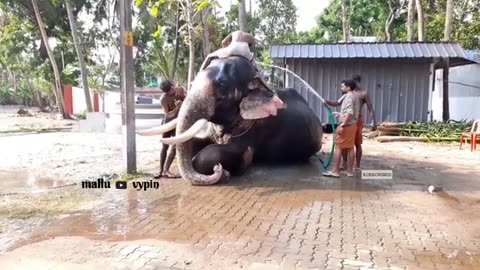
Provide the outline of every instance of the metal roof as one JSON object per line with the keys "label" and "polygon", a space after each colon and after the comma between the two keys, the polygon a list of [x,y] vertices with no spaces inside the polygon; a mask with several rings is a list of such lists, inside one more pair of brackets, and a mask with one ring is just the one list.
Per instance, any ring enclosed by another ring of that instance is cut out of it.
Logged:
{"label": "metal roof", "polygon": [[367,42],[365,43],[344,43],[322,44],[294,44],[272,45],[270,49],[270,57],[273,58],[434,58],[438,57],[461,58],[468,58],[465,51],[457,42],[397,42],[393,43],[373,42]]}

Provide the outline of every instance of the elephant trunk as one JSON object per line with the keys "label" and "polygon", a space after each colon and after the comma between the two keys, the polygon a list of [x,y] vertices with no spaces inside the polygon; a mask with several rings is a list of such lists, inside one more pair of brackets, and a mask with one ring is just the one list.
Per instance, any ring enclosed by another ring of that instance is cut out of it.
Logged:
{"label": "elephant trunk", "polygon": [[[180,109],[177,122],[176,136],[179,136],[191,128],[195,123],[204,121],[209,119],[213,116],[215,104],[215,100],[212,92],[211,84],[206,76],[206,74],[201,72],[197,76],[187,96]],[[192,140],[188,140],[177,145],[177,149],[179,170],[182,178],[188,181],[193,185],[211,185],[216,183],[221,179],[223,170],[221,164],[216,165],[213,169],[214,173],[211,175],[206,175],[198,173],[193,167],[192,158],[193,158],[192,149]]]}

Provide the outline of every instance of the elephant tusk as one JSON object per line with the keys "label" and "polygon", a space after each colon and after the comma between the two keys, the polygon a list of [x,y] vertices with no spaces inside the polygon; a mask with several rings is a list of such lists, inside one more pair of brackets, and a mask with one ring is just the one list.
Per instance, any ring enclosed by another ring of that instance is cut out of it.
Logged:
{"label": "elephant tusk", "polygon": [[211,124],[206,124],[208,125],[204,126],[204,130],[202,130],[195,135],[194,137],[200,139],[205,139],[209,137],[212,132],[213,127],[212,126]]}
{"label": "elephant tusk", "polygon": [[144,136],[146,136],[159,135],[175,129],[177,124],[177,120],[176,118],[158,127],[153,128],[145,130],[138,131],[137,134]]}
{"label": "elephant tusk", "polygon": [[191,139],[200,132],[201,132],[208,123],[208,120],[204,119],[199,119],[201,120],[198,120],[187,130],[185,132],[174,137],[164,138],[159,139],[162,143],[171,145],[172,144],[180,144],[185,142]]}

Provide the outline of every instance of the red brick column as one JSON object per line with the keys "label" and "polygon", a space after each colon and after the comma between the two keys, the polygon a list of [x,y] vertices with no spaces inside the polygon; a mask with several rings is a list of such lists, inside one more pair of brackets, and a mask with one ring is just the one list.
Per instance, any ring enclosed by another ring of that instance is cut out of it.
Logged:
{"label": "red brick column", "polygon": [[72,86],[70,85],[64,85],[63,88],[63,92],[65,105],[65,109],[68,114],[73,114],[73,101]]}
{"label": "red brick column", "polygon": [[93,111],[95,112],[99,112],[99,97],[97,92],[94,92],[93,97]]}

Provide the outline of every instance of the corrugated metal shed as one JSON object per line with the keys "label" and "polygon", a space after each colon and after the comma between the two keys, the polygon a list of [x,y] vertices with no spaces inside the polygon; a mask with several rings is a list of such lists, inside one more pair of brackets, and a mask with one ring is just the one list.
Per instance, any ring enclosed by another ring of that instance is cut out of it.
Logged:
{"label": "corrugated metal shed", "polygon": [[[361,87],[368,91],[373,105],[378,123],[385,121],[399,122],[412,120],[419,121],[427,121],[428,117],[430,62],[425,60],[416,62],[404,60],[370,59],[341,59],[337,60],[329,59],[286,59],[287,68],[302,78],[326,100],[338,100],[341,96],[340,85],[342,80],[349,78],[354,74],[358,74],[362,77]],[[323,123],[328,123],[328,113],[318,98],[308,90],[306,86],[293,76],[287,73],[285,86],[295,88],[305,99]],[[365,105],[362,114],[366,117],[367,123],[371,123],[372,119],[368,114]]]}
{"label": "corrugated metal shed", "polygon": [[[378,122],[387,121],[428,121],[429,108],[433,79],[431,75],[435,69],[442,67],[441,58],[449,57],[451,66],[462,65],[475,63],[474,54],[466,51],[457,42],[404,42],[394,43],[366,42],[364,43],[306,44],[273,45],[270,49],[270,56],[275,63],[289,69],[309,83],[322,97],[328,100],[336,100],[341,96],[340,89],[340,82],[344,79],[350,78],[354,74],[359,74],[362,78],[361,87],[369,92]],[[320,101],[297,79],[287,74],[282,85],[297,89],[324,123],[328,121],[328,115]],[[362,113],[366,116],[368,124],[372,120],[365,107]]]}
{"label": "corrugated metal shed", "polygon": [[464,49],[457,43],[453,42],[410,42],[388,43],[373,42],[371,43],[349,43],[317,44],[313,45],[305,44],[272,45],[270,49],[270,57],[273,58],[440,58],[444,57],[457,58],[466,58],[467,56]]}

